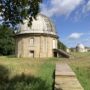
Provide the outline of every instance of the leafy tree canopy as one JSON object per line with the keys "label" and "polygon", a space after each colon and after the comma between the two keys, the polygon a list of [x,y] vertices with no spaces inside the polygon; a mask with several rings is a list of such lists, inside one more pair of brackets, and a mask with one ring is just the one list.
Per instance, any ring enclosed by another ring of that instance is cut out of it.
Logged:
{"label": "leafy tree canopy", "polygon": [[2,23],[7,25],[10,26],[10,25],[14,26],[21,22],[22,23],[23,23],[23,19],[25,19],[29,18],[28,26],[29,25],[30,27],[32,20],[33,16],[35,18],[37,14],[39,11],[39,4],[43,1],[41,0],[0,0],[0,15],[3,19],[4,22]]}
{"label": "leafy tree canopy", "polygon": [[9,55],[14,53],[15,45],[14,34],[13,30],[12,30],[5,26],[0,26],[0,54],[3,55]]}
{"label": "leafy tree canopy", "polygon": [[62,49],[62,50],[66,51],[66,47],[67,48],[62,42],[58,40],[58,49]]}

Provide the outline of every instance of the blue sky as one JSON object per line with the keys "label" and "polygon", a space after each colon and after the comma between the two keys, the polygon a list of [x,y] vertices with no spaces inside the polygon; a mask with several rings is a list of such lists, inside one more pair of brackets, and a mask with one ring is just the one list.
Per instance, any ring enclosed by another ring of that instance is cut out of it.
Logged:
{"label": "blue sky", "polygon": [[85,45],[86,46],[90,47],[90,0],[43,0],[43,3],[41,5],[41,13],[45,14],[46,15],[51,18],[54,23],[56,27],[57,33],[60,38],[60,39],[66,46],[70,47],[74,47],[79,43],[81,43]]}

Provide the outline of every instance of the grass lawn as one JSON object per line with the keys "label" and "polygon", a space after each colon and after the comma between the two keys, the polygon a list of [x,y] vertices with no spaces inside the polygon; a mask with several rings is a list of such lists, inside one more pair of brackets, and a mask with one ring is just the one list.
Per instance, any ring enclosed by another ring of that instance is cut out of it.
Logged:
{"label": "grass lawn", "polygon": [[24,59],[20,58],[9,57],[1,56],[0,59],[0,90],[52,90],[53,88],[54,76],[55,64],[58,63],[68,63],[72,68],[75,72],[77,76],[77,77],[84,88],[86,90],[90,90],[90,53],[73,53],[71,58],[69,59],[60,58],[56,59],[55,58],[43,59],[36,59],[22,58]]}
{"label": "grass lawn", "polygon": [[75,72],[77,76],[77,77],[79,80],[81,84],[84,88],[84,90],[90,90],[90,53],[75,53],[74,56],[77,56],[73,59],[74,61],[69,62],[71,66]]}

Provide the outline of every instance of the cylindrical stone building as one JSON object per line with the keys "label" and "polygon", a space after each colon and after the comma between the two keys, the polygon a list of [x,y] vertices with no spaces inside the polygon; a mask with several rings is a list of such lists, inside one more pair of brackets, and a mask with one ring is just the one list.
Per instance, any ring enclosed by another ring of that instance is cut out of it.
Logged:
{"label": "cylindrical stone building", "polygon": [[53,49],[57,49],[57,42],[58,36],[57,36],[55,28],[53,24],[49,18],[41,14],[38,14],[36,20],[34,19],[32,23],[32,26],[30,27],[28,27],[28,20],[24,20],[24,24],[20,24],[19,27],[19,28],[16,34],[16,56],[19,57],[24,57],[39,58],[49,57],[53,57],[55,56],[55,52],[53,52]]}

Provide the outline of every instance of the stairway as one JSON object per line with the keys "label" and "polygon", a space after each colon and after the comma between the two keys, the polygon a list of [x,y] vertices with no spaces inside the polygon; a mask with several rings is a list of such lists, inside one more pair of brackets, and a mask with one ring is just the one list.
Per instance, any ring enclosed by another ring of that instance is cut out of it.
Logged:
{"label": "stairway", "polygon": [[70,55],[66,52],[60,49],[53,49],[54,52],[57,52],[58,57],[61,57],[70,58]]}

